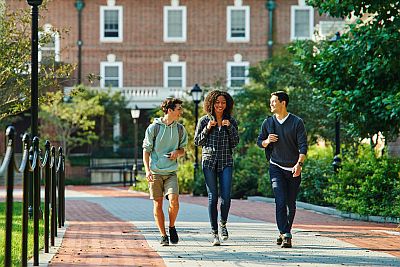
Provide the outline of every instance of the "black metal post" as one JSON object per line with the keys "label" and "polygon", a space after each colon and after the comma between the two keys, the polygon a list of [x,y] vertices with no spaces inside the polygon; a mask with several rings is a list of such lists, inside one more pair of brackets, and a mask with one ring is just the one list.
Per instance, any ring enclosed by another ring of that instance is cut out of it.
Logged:
{"label": "black metal post", "polygon": [[29,176],[30,178],[29,169],[29,149],[30,137],[26,132],[23,137],[24,151],[24,155],[27,155],[28,158],[23,157],[25,161],[25,165],[23,169],[23,204],[22,213],[23,211],[22,218],[22,243],[21,260],[21,264],[23,267],[27,266],[27,258],[28,252],[27,254],[28,236],[28,206]]}
{"label": "black metal post", "polygon": [[133,168],[134,174],[134,184],[136,188],[136,184],[138,171],[137,163],[138,159],[138,119],[133,119],[134,121],[134,139],[135,137],[134,144],[134,150],[135,148],[134,155],[134,164]]}
{"label": "black metal post", "polygon": [[[199,147],[195,146],[195,155],[194,172],[194,181],[195,183],[197,179],[198,169],[198,148]],[[195,127],[197,127],[198,121],[198,109],[199,101],[195,101]]]}
{"label": "black metal post", "polygon": [[274,0],[268,0],[266,4],[266,8],[268,9],[269,25],[268,35],[268,39],[267,43],[268,47],[268,58],[272,58],[273,54],[273,19],[274,11],[276,7],[276,4]]}
{"label": "black metal post", "polygon": [[51,246],[55,246],[55,238],[57,235],[57,210],[56,193],[56,189],[57,171],[56,173],[57,165],[55,150],[55,149],[54,145],[51,149],[52,162],[51,171],[51,201],[50,199],[51,205],[51,209],[50,230],[50,236],[51,234],[50,240]]}
{"label": "black metal post", "polygon": [[6,154],[4,158],[4,162],[7,163],[7,167],[6,188],[7,193],[6,198],[6,213],[5,244],[4,266],[11,266],[12,249],[12,227],[13,205],[13,197],[14,175],[14,158],[15,150],[14,152],[15,142],[15,131],[14,127],[8,127],[6,132],[8,145],[7,146],[7,150]]}
{"label": "black metal post", "polygon": [[40,204],[41,200],[40,195],[40,186],[39,167],[40,169],[39,162],[39,139],[36,135],[33,139],[33,174],[34,172],[33,181],[34,186],[33,197],[33,224],[34,248],[33,254],[34,260],[33,265],[38,267],[39,263],[39,219],[41,215],[40,208]]}
{"label": "black metal post", "polygon": [[[332,165],[333,165],[334,171],[337,174],[341,166],[340,151],[340,118],[337,113],[336,115],[335,122],[335,153]],[[330,40],[333,42],[335,42],[339,40],[340,38],[340,32],[336,32],[335,36]]]}
{"label": "black metal post", "polygon": [[50,153],[50,142],[46,140],[45,149],[45,157],[44,161],[45,167],[45,196],[44,217],[44,235],[45,253],[49,253],[49,224],[50,208],[49,210],[50,202],[50,187],[51,179],[50,181],[51,176],[50,163],[51,158]]}
{"label": "black metal post", "polygon": [[[38,22],[39,10],[38,6],[42,5],[42,0],[27,0],[27,2],[31,7],[31,22],[32,26],[31,33],[31,134],[32,138],[38,135],[38,42]],[[30,198],[29,196],[30,204],[30,208],[28,208],[28,212],[30,212],[30,217],[32,217],[33,209],[32,210],[33,198],[33,185],[34,184],[30,183]],[[33,171],[33,176],[38,176],[39,169]]]}
{"label": "black metal post", "polygon": [[82,62],[82,47],[83,43],[82,38],[82,11],[85,5],[84,1],[82,0],[76,0],[75,5],[76,8],[78,12],[78,39],[77,43],[78,47],[78,76],[77,83],[80,84],[81,84],[82,78],[81,80],[82,70],[82,66],[81,68]]}

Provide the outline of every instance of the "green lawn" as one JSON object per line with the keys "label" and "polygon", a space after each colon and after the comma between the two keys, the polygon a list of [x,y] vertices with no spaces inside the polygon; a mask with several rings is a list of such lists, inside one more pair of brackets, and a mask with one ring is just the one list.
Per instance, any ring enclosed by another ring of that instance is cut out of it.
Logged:
{"label": "green lawn", "polygon": [[[21,266],[21,262],[22,238],[22,202],[14,202],[13,209],[13,217],[12,250],[12,266]],[[0,266],[4,266],[4,258],[5,252],[4,248],[5,244],[5,213],[6,203],[0,203]],[[33,256],[33,220],[29,220],[28,233],[28,260]],[[41,250],[44,246],[44,221],[40,219],[39,224],[39,244]]]}

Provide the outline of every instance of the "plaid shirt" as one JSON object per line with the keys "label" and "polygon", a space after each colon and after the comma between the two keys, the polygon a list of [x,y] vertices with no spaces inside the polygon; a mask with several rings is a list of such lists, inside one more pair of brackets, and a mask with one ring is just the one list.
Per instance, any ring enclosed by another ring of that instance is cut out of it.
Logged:
{"label": "plaid shirt", "polygon": [[230,126],[222,126],[220,130],[218,126],[213,126],[209,132],[207,129],[207,125],[210,120],[210,118],[206,115],[200,119],[196,128],[194,142],[196,146],[202,146],[202,162],[203,166],[212,169],[217,169],[217,171],[221,171],[227,166],[233,166],[232,150],[239,143],[239,139],[237,121],[232,117],[229,118]]}

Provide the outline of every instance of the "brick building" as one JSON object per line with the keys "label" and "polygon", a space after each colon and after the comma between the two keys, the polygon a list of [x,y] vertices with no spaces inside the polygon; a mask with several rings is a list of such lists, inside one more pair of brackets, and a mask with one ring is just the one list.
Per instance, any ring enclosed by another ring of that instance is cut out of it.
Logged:
{"label": "brick building", "polygon": [[[322,35],[329,35],[344,24],[340,21],[335,21],[325,16],[319,16],[317,11],[306,5],[304,0],[118,0],[51,0],[47,5],[46,9],[40,8],[41,19],[39,23],[46,30],[54,33],[53,42],[42,46],[40,59],[51,56],[58,61],[77,64],[81,62],[80,77],[77,70],[73,76],[70,86],[77,83],[79,76],[83,84],[104,89],[111,87],[122,92],[128,101],[127,109],[137,108],[146,110],[158,106],[161,100],[170,95],[185,97],[194,84],[209,85],[221,82],[232,92],[249,82],[247,75],[249,67],[268,57],[273,49],[296,39],[313,39],[315,30],[319,28]],[[25,0],[6,0],[7,8],[30,8]],[[132,122],[118,122],[118,117],[112,131],[115,137],[125,134],[124,125]],[[81,56],[78,60],[78,8],[81,4],[81,49]],[[90,84],[86,77],[90,74],[99,75],[100,80]],[[139,122],[147,125],[148,120],[145,116]],[[63,30],[68,30],[69,34],[62,34]],[[272,40],[269,34],[272,29]]]}

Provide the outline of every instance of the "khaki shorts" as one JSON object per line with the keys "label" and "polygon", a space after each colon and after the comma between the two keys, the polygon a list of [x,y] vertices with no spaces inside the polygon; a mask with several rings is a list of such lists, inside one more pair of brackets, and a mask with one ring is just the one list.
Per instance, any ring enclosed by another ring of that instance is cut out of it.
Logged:
{"label": "khaki shorts", "polygon": [[149,187],[150,199],[153,199],[165,196],[167,197],[170,194],[179,194],[179,190],[178,181],[176,173],[172,173],[164,175],[157,174],[153,174],[153,178],[154,180],[153,182],[149,182]]}

